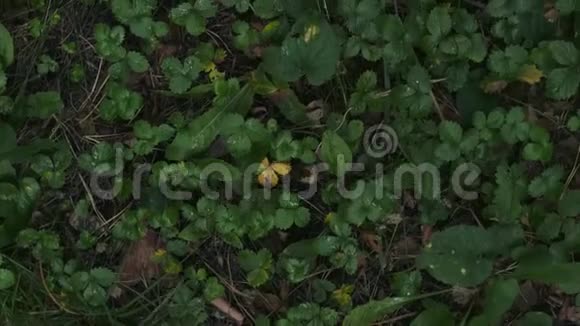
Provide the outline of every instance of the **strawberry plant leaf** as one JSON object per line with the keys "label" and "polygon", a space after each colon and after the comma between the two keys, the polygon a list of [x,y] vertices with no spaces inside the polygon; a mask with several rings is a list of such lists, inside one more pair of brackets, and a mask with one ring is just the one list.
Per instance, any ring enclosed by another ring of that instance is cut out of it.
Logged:
{"label": "strawberry plant leaf", "polygon": [[128,51],[127,56],[128,64],[132,71],[136,72],[137,73],[143,73],[147,71],[150,67],[149,63],[145,57],[141,53],[133,51]]}
{"label": "strawberry plant leaf", "polygon": [[435,39],[439,39],[447,35],[451,31],[452,25],[452,20],[447,8],[443,7],[435,7],[430,13],[426,23],[427,28],[431,34]]}
{"label": "strawberry plant leaf", "polygon": [[54,114],[58,114],[64,107],[64,103],[62,101],[59,93],[51,91],[47,91],[45,92],[40,92],[30,95],[26,98],[25,105],[25,112],[26,116],[33,118],[42,119],[46,119]]}
{"label": "strawberry plant leaf", "polygon": [[562,100],[567,99],[575,95],[580,85],[580,75],[577,68],[568,67],[570,68],[561,68],[555,69],[548,75],[547,86],[547,92],[550,97],[557,100]]}
{"label": "strawberry plant leaf", "polygon": [[548,47],[554,59],[560,64],[566,66],[573,66],[578,63],[580,54],[574,44],[570,42],[562,41],[553,41],[549,43]]}
{"label": "strawberry plant leaf", "polygon": [[170,57],[165,59],[162,64],[162,70],[170,82],[169,87],[172,92],[176,94],[182,94],[188,91],[191,87],[194,81],[198,78],[200,73],[202,70],[202,66],[200,60],[194,56],[190,56],[181,63],[176,57]]}
{"label": "strawberry plant leaf", "polygon": [[143,105],[143,97],[138,93],[134,92],[119,85],[110,85],[105,99],[102,103],[100,109],[100,117],[107,121],[122,120],[133,120]]}
{"label": "strawberry plant leaf", "polygon": [[561,216],[568,217],[575,217],[580,215],[580,190],[573,190],[567,192],[563,197],[558,204],[558,211]]}
{"label": "strawberry plant leaf", "polygon": [[[311,85],[320,85],[332,78],[335,73],[341,50],[340,44],[337,36],[328,22],[318,19],[313,19],[293,27],[301,33],[294,37],[289,37],[285,39],[281,47],[271,47],[265,50],[264,57],[264,66],[267,71],[278,79],[290,82],[296,81],[305,75]],[[284,65],[278,64],[285,61]]]}

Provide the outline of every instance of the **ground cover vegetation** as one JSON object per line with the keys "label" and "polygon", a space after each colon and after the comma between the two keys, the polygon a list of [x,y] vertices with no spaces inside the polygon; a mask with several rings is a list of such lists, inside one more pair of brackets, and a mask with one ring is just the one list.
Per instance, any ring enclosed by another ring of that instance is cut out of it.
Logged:
{"label": "ground cover vegetation", "polygon": [[[572,325],[580,322],[580,176],[580,113],[577,100],[580,80],[580,2],[573,0],[72,0],[7,0],[0,2],[0,321],[6,325],[351,325]],[[355,198],[344,193],[358,187],[360,192]],[[347,164],[356,163],[361,169],[350,171]],[[309,197],[303,190],[318,187]]]}

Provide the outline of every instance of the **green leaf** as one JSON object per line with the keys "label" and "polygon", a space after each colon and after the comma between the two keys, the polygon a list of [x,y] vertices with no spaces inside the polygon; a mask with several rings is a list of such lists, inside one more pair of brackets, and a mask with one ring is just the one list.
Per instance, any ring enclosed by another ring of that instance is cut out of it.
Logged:
{"label": "green leaf", "polygon": [[133,120],[143,105],[143,99],[142,95],[117,84],[111,84],[107,92],[107,96],[101,105],[99,115],[100,113],[101,118],[107,121],[122,120]]}
{"label": "green leaf", "polygon": [[528,62],[528,53],[526,49],[520,46],[510,46],[503,50],[496,50],[489,55],[488,66],[491,71],[496,73],[500,78],[511,79],[517,79],[523,65]]}
{"label": "green leaf", "polygon": [[553,41],[549,43],[548,47],[553,57],[559,64],[567,66],[572,66],[577,64],[579,60],[579,53],[574,44],[570,42],[562,41]]}
{"label": "green leaf", "polygon": [[204,295],[205,299],[211,302],[212,301],[216,299],[224,296],[224,286],[219,282],[217,278],[213,277],[210,277],[206,282],[204,290]]}
{"label": "green leaf", "polygon": [[402,272],[394,274],[392,281],[392,288],[396,291],[396,295],[400,297],[410,297],[418,294],[420,288],[422,283],[422,277],[420,271],[414,271],[410,272]]}
{"label": "green leaf", "polygon": [[439,135],[441,140],[448,143],[453,144],[458,144],[462,141],[463,137],[463,131],[461,127],[458,123],[451,121],[445,121],[440,124],[439,129]]}
{"label": "green leaf", "polygon": [[219,134],[220,128],[219,124],[224,114],[231,110],[234,110],[234,106],[249,102],[253,99],[253,94],[249,86],[247,85],[240,90],[222,107],[215,107],[206,112],[191,122],[187,129],[179,132],[174,140],[166,149],[166,159],[173,161],[181,161],[193,155],[199,154],[208,149],[211,144]]}
{"label": "green leaf", "polygon": [[446,305],[441,304],[437,303],[431,303],[427,308],[427,309],[422,312],[411,322],[410,326],[454,326],[455,324],[454,316]]}
{"label": "green leaf", "polygon": [[14,62],[14,43],[12,37],[10,33],[2,23],[0,23],[0,70],[9,66]]}
{"label": "green leaf", "polygon": [[29,117],[41,119],[45,119],[49,118],[52,114],[57,114],[65,107],[62,101],[59,93],[51,91],[46,92],[40,92],[30,95],[26,99],[25,107],[26,115]]}
{"label": "green leaf", "polygon": [[439,39],[447,35],[451,31],[452,25],[451,16],[450,16],[447,8],[443,7],[435,7],[430,13],[427,20],[427,28],[429,32],[433,35],[435,39]]}
{"label": "green leaf", "polygon": [[330,171],[336,175],[346,172],[343,169],[345,168],[344,164],[351,163],[353,158],[351,149],[348,145],[336,132],[328,130],[323,134],[320,151],[322,160],[329,165]]}
{"label": "green leaf", "polygon": [[94,306],[100,306],[106,303],[107,297],[107,293],[102,287],[97,284],[93,283],[89,283],[83,292],[83,298],[89,305]]}
{"label": "green leaf", "polygon": [[464,225],[459,226],[455,226],[434,234],[430,244],[425,248],[417,260],[417,266],[428,271],[436,279],[447,284],[467,287],[479,285],[485,281],[491,274],[493,267],[492,260],[488,258],[492,248],[493,239],[488,232],[481,228]]}
{"label": "green leaf", "polygon": [[280,1],[276,0],[254,0],[253,6],[256,15],[261,18],[266,19],[270,19],[276,17],[282,9]]}
{"label": "green leaf", "polygon": [[580,74],[577,68],[568,67],[570,68],[560,68],[552,70],[548,76],[547,85],[547,92],[550,97],[557,100],[564,100],[569,98],[575,95],[577,91],[580,84]]}
{"label": "green leaf", "polygon": [[264,66],[267,71],[278,79],[290,82],[296,81],[304,75],[312,85],[317,86],[322,84],[332,78],[336,71],[341,49],[338,38],[334,31],[328,22],[321,20],[313,20],[311,19],[300,25],[301,29],[301,34],[297,37],[289,37],[283,42],[282,47],[271,47],[265,50],[264,56]]}
{"label": "green leaf", "polygon": [[372,300],[365,304],[356,307],[348,313],[343,322],[342,326],[369,326],[382,319],[388,317],[388,315],[394,312],[404,306],[417,300],[418,298],[412,297],[399,298],[395,297],[393,298],[386,298],[378,301]]}
{"label": "green leaf", "polygon": [[244,250],[240,253],[239,258],[240,267],[248,273],[247,277],[250,284],[255,287],[263,285],[270,277],[273,265],[272,254],[266,249],[261,249],[259,252],[253,252],[248,250]]}
{"label": "green leaf", "polygon": [[115,274],[110,270],[106,268],[95,268],[90,271],[90,275],[99,285],[104,287],[108,287],[112,285],[116,278]]}
{"label": "green leaf", "polygon": [[423,93],[429,93],[432,87],[430,77],[426,69],[420,65],[416,65],[410,69],[406,79],[410,87]]}
{"label": "green leaf", "polygon": [[511,307],[514,301],[520,292],[518,282],[513,279],[508,279],[506,280],[496,280],[488,287],[486,291],[484,305],[482,314],[475,317],[469,322],[469,326],[484,326],[501,324],[502,317]]}
{"label": "green leaf", "polygon": [[95,48],[98,54],[110,62],[116,62],[122,59],[126,56],[126,51],[122,45],[125,38],[125,29],[121,26],[116,26],[112,28],[104,24],[95,24],[94,36],[96,41]]}
{"label": "green leaf", "polygon": [[127,53],[127,59],[128,64],[132,71],[136,72],[137,73],[143,73],[147,71],[150,67],[149,63],[145,57],[141,53],[133,51],[131,51]]}
{"label": "green leaf", "polygon": [[558,165],[559,166],[554,166],[547,169],[539,176],[532,180],[533,181],[529,184],[528,191],[531,196],[535,198],[539,198],[546,195],[549,197],[559,196],[561,189],[563,186],[562,179],[564,176],[564,171],[563,167]]}
{"label": "green leaf", "polygon": [[557,285],[563,289],[570,288],[577,288],[580,284],[580,263],[559,263],[541,264],[530,262],[531,263],[520,264],[512,276],[518,279],[527,280],[553,285]]}
{"label": "green leaf", "polygon": [[538,238],[544,241],[549,242],[555,239],[559,236],[562,225],[562,219],[559,215],[552,214],[545,217],[541,224],[537,227],[537,234]]}
{"label": "green leaf", "polygon": [[505,223],[512,223],[519,220],[522,217],[523,209],[522,201],[527,193],[527,181],[520,168],[517,166],[510,167],[502,165],[497,168],[496,177],[497,187],[494,194],[494,198],[492,207],[496,218]]}
{"label": "green leaf", "polygon": [[580,8],[577,3],[576,0],[557,0],[555,5],[559,12],[564,15],[570,14]]}
{"label": "green leaf", "polygon": [[184,60],[183,65],[176,57],[169,57],[165,59],[162,64],[162,69],[164,73],[170,81],[169,89],[176,94],[182,94],[188,91],[191,87],[193,83],[199,76],[199,75],[202,70],[202,65],[200,60],[194,56],[190,56]]}
{"label": "green leaf", "polygon": [[17,142],[17,137],[15,132],[10,125],[6,123],[0,122],[0,154],[4,154],[9,152],[16,148]]}
{"label": "green leaf", "polygon": [[523,317],[516,321],[515,326],[552,326],[553,322],[552,318],[548,315],[542,312],[527,312]]}
{"label": "green leaf", "polygon": [[186,2],[181,4],[177,7],[172,9],[170,13],[170,17],[175,24],[186,28],[187,32],[194,36],[198,36],[205,32],[206,28],[207,18],[212,17],[216,14],[217,8],[213,2],[205,0],[197,0],[194,4]]}
{"label": "green leaf", "polygon": [[558,204],[558,211],[561,216],[568,217],[575,217],[580,215],[580,190],[572,190],[565,193],[565,194]]}
{"label": "green leaf", "polygon": [[[8,269],[0,268],[0,290],[4,290],[12,287],[16,282],[14,273]],[[2,28],[1,26],[0,29]]]}

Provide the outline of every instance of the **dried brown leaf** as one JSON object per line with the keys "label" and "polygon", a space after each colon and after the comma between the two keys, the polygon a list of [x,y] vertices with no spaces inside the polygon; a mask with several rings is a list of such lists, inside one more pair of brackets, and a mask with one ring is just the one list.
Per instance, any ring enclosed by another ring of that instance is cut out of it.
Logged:
{"label": "dried brown leaf", "polygon": [[211,304],[216,308],[234,321],[235,321],[237,325],[242,325],[244,321],[244,317],[240,311],[232,306],[229,302],[222,298],[217,298],[212,301]]}
{"label": "dried brown leaf", "polygon": [[159,265],[151,260],[152,257],[157,250],[163,247],[162,243],[157,233],[149,230],[143,238],[135,242],[128,248],[123,257],[119,273],[121,282],[130,285],[136,284],[141,280],[149,280],[154,278],[160,274],[161,270]]}

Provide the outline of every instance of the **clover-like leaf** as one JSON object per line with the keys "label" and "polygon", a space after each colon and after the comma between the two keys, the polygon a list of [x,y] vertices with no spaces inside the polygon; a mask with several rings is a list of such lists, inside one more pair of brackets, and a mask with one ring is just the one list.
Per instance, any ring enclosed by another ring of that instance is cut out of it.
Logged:
{"label": "clover-like leaf", "polygon": [[272,272],[273,264],[272,255],[269,251],[265,249],[261,249],[260,251],[256,252],[245,250],[240,253],[239,258],[240,265],[248,274],[248,281],[252,286],[257,287],[262,285],[269,279]]}
{"label": "clover-like leaf", "polygon": [[194,56],[190,56],[185,59],[182,64],[176,57],[170,57],[165,59],[162,64],[162,69],[167,78],[169,78],[170,84],[169,86],[171,91],[176,94],[182,94],[189,90],[194,82],[199,76],[199,74],[202,70],[202,66],[200,60]]}
{"label": "clover-like leaf", "polygon": [[580,74],[578,68],[572,67],[567,67],[565,68],[561,68],[555,69],[551,71],[547,78],[547,94],[552,98],[558,100],[564,100],[569,98],[575,95],[580,85]]}
{"label": "clover-like leaf", "polygon": [[145,57],[141,53],[133,51],[131,51],[127,53],[127,62],[132,71],[139,73],[143,73],[147,71],[150,67],[149,63]]}
{"label": "clover-like leaf", "polygon": [[443,7],[435,7],[430,13],[427,22],[427,28],[432,35],[435,39],[439,39],[447,35],[451,31],[452,25],[452,20],[447,8]]}
{"label": "clover-like leaf", "polygon": [[51,115],[59,113],[64,107],[64,104],[59,93],[52,91],[47,91],[45,92],[38,92],[30,95],[26,98],[25,107],[25,114],[29,117],[41,119],[48,119]]}
{"label": "clover-like leaf", "polygon": [[107,96],[101,105],[99,114],[100,113],[101,118],[107,121],[122,120],[132,120],[143,105],[143,98],[140,94],[118,85],[111,85],[107,93]]}
{"label": "clover-like leaf", "polygon": [[186,28],[187,32],[194,36],[198,36],[205,32],[207,23],[206,19],[215,15],[217,10],[217,8],[213,1],[207,0],[197,0],[193,3],[187,2],[182,3],[177,7],[172,9],[170,13],[170,17],[175,24]]}
{"label": "clover-like leaf", "polygon": [[281,47],[271,47],[265,50],[264,57],[264,65],[267,71],[279,79],[286,81],[295,81],[305,76],[312,85],[320,85],[332,78],[336,71],[336,67],[340,56],[341,50],[338,38],[334,31],[328,22],[320,20],[309,20],[301,25],[301,32],[298,36],[286,38]]}
{"label": "clover-like leaf", "polygon": [[98,54],[108,61],[115,62],[124,58],[126,54],[126,49],[122,46],[125,36],[125,29],[121,26],[116,26],[112,28],[104,24],[96,24],[94,34],[96,42],[95,47]]}

